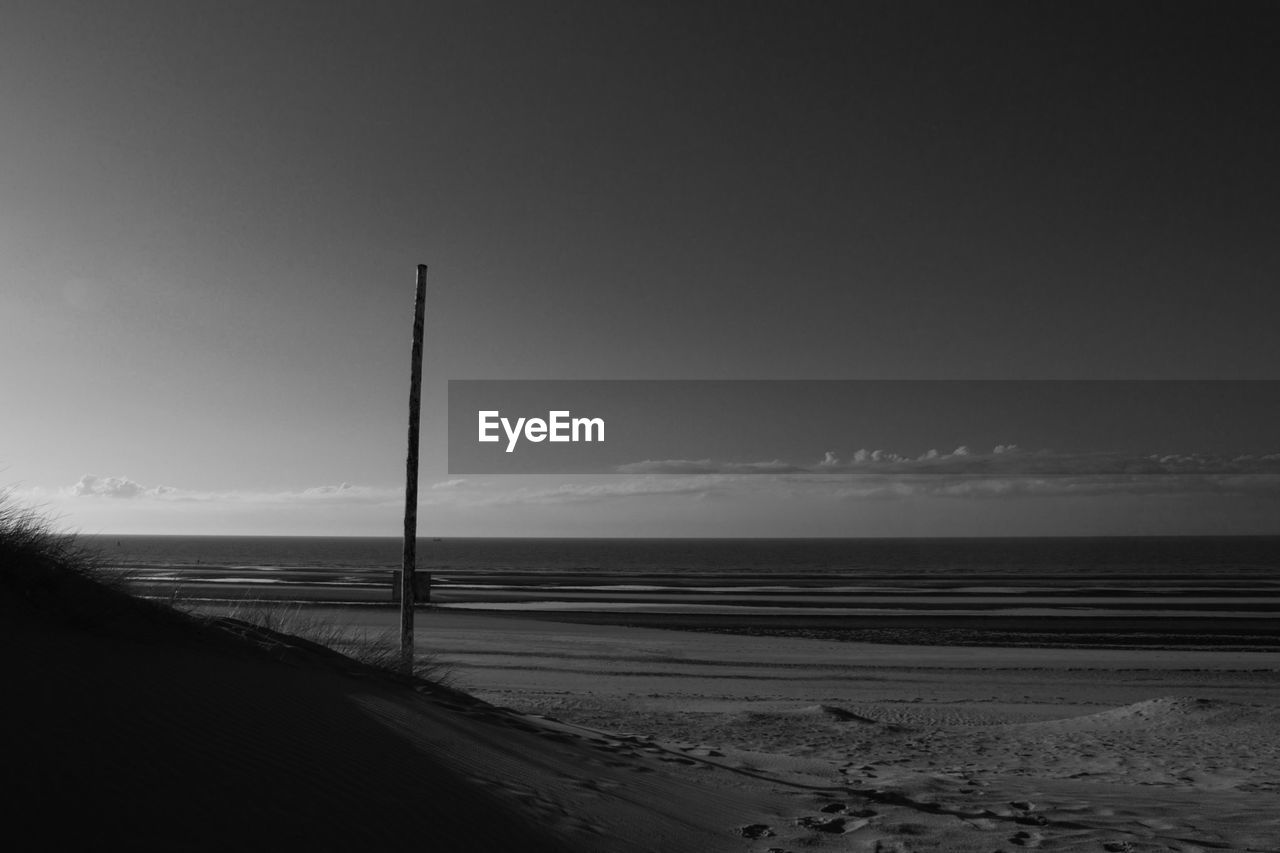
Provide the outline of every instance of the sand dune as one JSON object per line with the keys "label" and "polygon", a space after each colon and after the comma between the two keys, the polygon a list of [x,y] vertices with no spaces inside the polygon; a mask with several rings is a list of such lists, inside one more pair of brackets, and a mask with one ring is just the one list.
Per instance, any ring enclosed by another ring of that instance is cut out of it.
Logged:
{"label": "sand dune", "polygon": [[130,639],[60,627],[18,616],[3,621],[11,716],[6,739],[5,798],[18,823],[51,849],[88,849],[123,843],[131,849],[396,849],[610,851],[704,851],[753,849],[757,825],[760,838],[795,838],[824,832],[801,822],[818,815],[827,795],[805,785],[785,784],[741,762],[719,766],[640,736],[619,737],[504,710],[456,693],[367,670],[310,644],[238,626],[238,645],[190,640],[164,630]]}
{"label": "sand dune", "polygon": [[418,627],[422,646],[457,662],[465,686],[495,703],[367,669],[310,643],[232,624],[214,638],[178,637],[167,629],[117,637],[14,615],[1,623],[12,722],[6,736],[6,804],[51,847],[86,848],[125,841],[132,849],[394,849],[612,851],[1001,850],[1276,850],[1280,831],[1275,814],[1277,662],[1274,655],[1249,656],[1247,669],[1221,655],[1175,661],[1132,650],[1087,658],[1054,649],[1049,658],[1024,650],[930,650],[579,625],[475,615],[424,615]]}

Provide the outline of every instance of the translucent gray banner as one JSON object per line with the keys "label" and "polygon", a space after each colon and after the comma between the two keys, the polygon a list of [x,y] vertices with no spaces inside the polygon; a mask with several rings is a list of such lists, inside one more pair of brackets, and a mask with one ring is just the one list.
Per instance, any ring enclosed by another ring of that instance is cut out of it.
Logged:
{"label": "translucent gray banner", "polygon": [[1280,381],[1166,381],[542,380],[453,380],[449,382],[449,474],[792,474],[1030,476],[1120,475],[1280,475]]}

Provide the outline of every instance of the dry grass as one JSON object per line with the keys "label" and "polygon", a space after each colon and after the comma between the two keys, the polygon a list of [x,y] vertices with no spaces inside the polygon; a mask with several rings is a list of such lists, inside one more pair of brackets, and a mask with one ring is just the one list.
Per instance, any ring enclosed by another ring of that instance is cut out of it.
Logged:
{"label": "dry grass", "polygon": [[[248,599],[238,603],[225,615],[229,618],[282,635],[297,637],[328,648],[367,666],[394,672],[401,672],[398,632],[390,630],[372,632],[317,617],[310,609],[301,604],[257,599]],[[451,686],[455,681],[455,671],[452,665],[431,654],[417,653],[414,659],[413,676],[444,686]]]}
{"label": "dry grass", "polygon": [[43,619],[65,623],[84,629],[133,635],[190,623],[184,614],[158,603],[136,597],[125,589],[125,578],[104,570],[97,553],[81,545],[73,535],[56,531],[48,520],[33,509],[17,505],[8,493],[0,492],[0,597],[6,606],[29,612]]}

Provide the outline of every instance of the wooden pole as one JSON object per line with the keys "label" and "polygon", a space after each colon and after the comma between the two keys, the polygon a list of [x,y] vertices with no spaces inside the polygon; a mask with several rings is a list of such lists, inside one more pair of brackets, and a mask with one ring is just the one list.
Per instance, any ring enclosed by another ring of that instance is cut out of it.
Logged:
{"label": "wooden pole", "polygon": [[406,674],[412,674],[414,659],[414,627],[418,484],[418,472],[425,290],[427,266],[421,263],[417,267],[416,293],[411,364],[410,410],[409,414],[402,570],[400,579],[401,667]]}

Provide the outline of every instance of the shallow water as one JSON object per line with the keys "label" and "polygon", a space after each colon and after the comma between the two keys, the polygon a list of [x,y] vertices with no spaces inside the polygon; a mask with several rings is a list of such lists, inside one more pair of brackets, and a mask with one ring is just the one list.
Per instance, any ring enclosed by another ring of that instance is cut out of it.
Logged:
{"label": "shallow water", "polygon": [[[1248,623],[1254,633],[1280,627],[1280,537],[1200,537],[1192,538],[736,540],[424,539],[418,542],[418,569],[431,575],[431,601],[439,606],[538,611],[606,611],[832,617],[882,616],[1073,618],[1152,621],[1217,620],[1235,630]],[[111,565],[148,593],[204,598],[293,598],[312,601],[391,602],[392,572],[400,567],[401,543],[397,538],[159,537],[85,537]]]}

